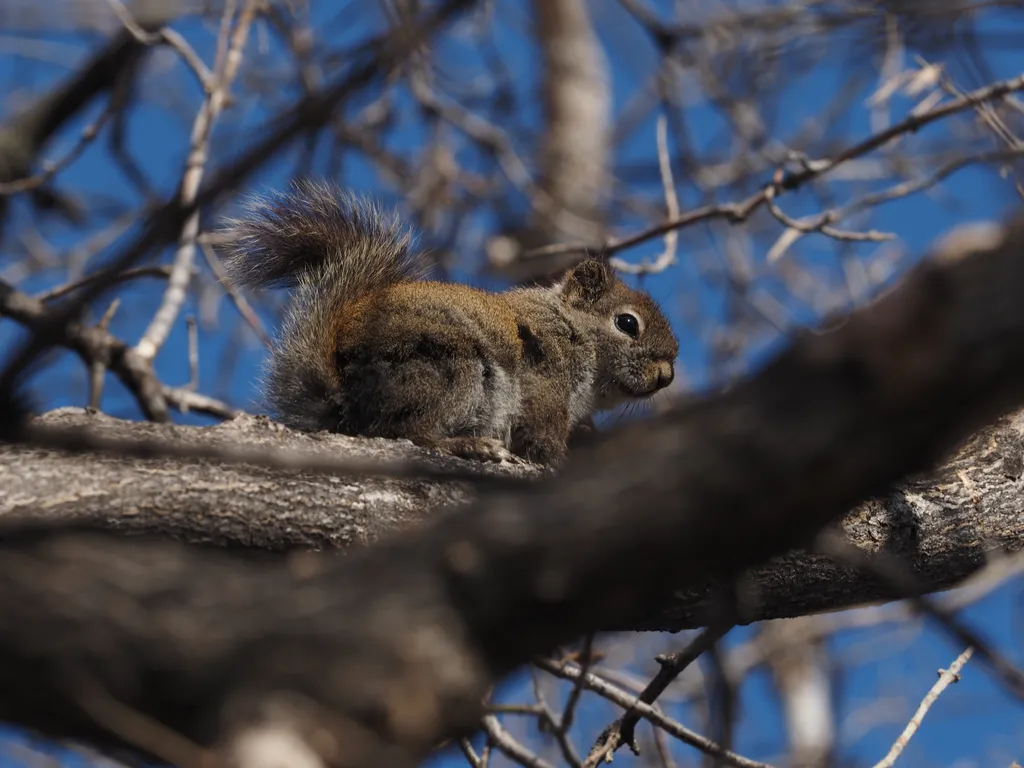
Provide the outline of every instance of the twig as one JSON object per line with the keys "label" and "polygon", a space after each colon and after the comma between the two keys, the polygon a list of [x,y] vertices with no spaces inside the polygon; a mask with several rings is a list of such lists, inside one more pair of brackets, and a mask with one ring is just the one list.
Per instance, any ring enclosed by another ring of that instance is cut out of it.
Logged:
{"label": "twig", "polygon": [[577,751],[570,738],[561,718],[557,716],[549,704],[542,692],[536,669],[531,669],[531,674],[534,692],[537,702],[540,731],[549,733],[554,736],[565,761],[571,768],[582,768],[582,764]]}
{"label": "twig", "polygon": [[[197,199],[207,160],[213,127],[226,102],[228,90],[238,72],[242,59],[242,52],[257,6],[257,0],[246,0],[232,34],[230,46],[209,95],[204,101],[194,121],[189,154],[181,186],[180,201],[183,208],[192,208]],[[199,210],[195,209],[186,219],[183,226],[168,285],[161,305],[135,348],[140,357],[151,362],[166,340],[185,300],[192,272],[197,238],[199,233]],[[230,2],[225,11],[225,15],[231,12]]]}
{"label": "twig", "polygon": [[967,647],[956,659],[947,670],[940,670],[938,679],[924,698],[906,727],[894,743],[888,754],[873,767],[875,768],[891,768],[903,751],[910,740],[917,731],[930,708],[949,685],[959,681],[961,671],[973,654],[975,648]]}
{"label": "twig", "polygon": [[191,391],[196,391],[198,388],[198,366],[199,362],[197,325],[195,317],[190,315],[186,319],[186,323],[188,339],[188,354],[189,382],[186,388]]}
{"label": "twig", "polygon": [[162,43],[176,51],[195,75],[204,91],[208,93],[211,89],[212,76],[202,59],[181,35],[169,27],[163,27],[155,32],[149,32],[137,23],[128,10],[120,0],[107,0],[108,4],[120,20],[127,31],[139,42],[144,45],[150,46]]}
{"label": "twig", "polygon": [[[89,400],[90,408],[96,410],[100,409],[103,387],[106,371],[106,365],[103,359],[96,359],[89,365],[90,371],[90,391]],[[97,325],[99,331],[108,332],[110,323],[120,304],[120,299],[115,297]]]}
{"label": "twig", "polygon": [[[656,658],[661,668],[657,674],[640,693],[637,699],[640,703],[653,704],[675,679],[693,662],[727,633],[732,626],[705,629],[680,652],[662,655]],[[635,728],[641,717],[637,708],[629,708],[620,718],[605,728],[595,742],[585,763],[586,768],[591,768],[607,758],[623,745],[628,745],[634,754],[640,755],[635,736]]]}
{"label": "twig", "polygon": [[[667,142],[667,122],[664,115],[659,115],[656,131],[659,167],[665,198],[667,214],[669,219],[677,218],[680,213]],[[676,262],[678,230],[673,229],[665,233],[665,246],[662,252],[653,263],[645,262],[635,265],[617,258],[610,259],[611,264],[618,270],[627,274],[658,274]]]}
{"label": "twig", "polygon": [[237,311],[265,346],[270,346],[271,340],[258,316],[244,295],[238,291],[232,283],[226,279],[226,274],[220,261],[211,245],[200,237],[200,248],[211,271],[218,282],[226,292]]}
{"label": "twig", "polygon": [[[565,705],[559,727],[565,734],[571,729],[574,719],[576,708],[583,690],[581,681],[577,681],[570,692]],[[584,676],[589,670],[594,661],[593,646],[595,637],[593,633],[586,636],[581,654],[581,670]]]}
{"label": "twig", "polygon": [[500,751],[514,761],[528,768],[555,768],[553,766],[529,750],[512,737],[501,725],[494,715],[485,715],[482,721],[483,728],[494,745]]}
{"label": "twig", "polygon": [[176,51],[196,77],[203,90],[208,93],[212,87],[212,74],[198,54],[178,32],[168,27],[164,27],[158,33],[161,42]]}
{"label": "twig", "polygon": [[[1022,141],[1009,127],[990,104],[981,104],[976,106],[975,110],[980,119],[1011,149],[1018,149],[1022,147]],[[945,76],[940,79],[940,85],[943,91],[958,98],[964,95],[962,90],[958,88],[951,78]],[[1015,179],[1014,186],[1019,196],[1024,197],[1024,190],[1019,179]],[[919,58],[919,63],[924,67],[936,68],[926,62],[923,58]]]}
{"label": "twig", "polygon": [[120,737],[137,748],[182,768],[223,768],[223,762],[216,754],[175,732],[157,720],[144,713],[122,703],[91,680],[81,679],[78,684],[77,698],[82,708],[97,724]]}
{"label": "twig", "polygon": [[733,750],[737,709],[737,692],[735,686],[725,670],[719,645],[713,643],[708,647],[707,656],[711,672],[704,676],[707,687],[708,708],[711,718],[709,725],[713,730],[711,737],[727,751]]}
{"label": "twig", "polygon": [[[754,761],[727,750],[707,738],[688,729],[676,721],[669,718],[645,702],[593,674],[582,675],[584,687],[617,704],[627,710],[634,710],[642,717],[681,741],[736,768],[770,768],[769,764]],[[536,659],[534,663],[550,673],[567,680],[577,680],[581,677],[579,667],[566,663],[560,663],[545,659]]]}
{"label": "twig", "polygon": [[189,388],[163,386],[161,391],[168,404],[183,413],[193,412],[201,413],[223,419],[230,419],[242,415],[242,411],[212,397],[196,392]]}
{"label": "twig", "polygon": [[836,210],[835,220],[840,220],[860,211],[902,198],[932,187],[957,172],[971,165],[992,163],[1017,158],[1024,156],[1024,145],[1009,149],[982,153],[951,160],[923,178],[899,183],[878,192],[868,194]]}
{"label": "twig", "polygon": [[817,547],[820,552],[850,565],[870,572],[887,584],[899,597],[907,599],[917,611],[931,618],[963,645],[973,647],[978,654],[995,673],[997,678],[1013,695],[1024,700],[1024,672],[941,605],[925,596],[915,577],[900,561],[883,553],[868,554],[834,530],[827,530],[818,535]]}
{"label": "twig", "polygon": [[[38,301],[45,302],[57,299],[91,284],[103,276],[92,274],[70,283],[65,284],[39,294],[34,297]],[[171,270],[169,266],[154,266],[152,267],[143,267],[127,270],[120,273],[111,280],[110,285],[129,281],[141,277],[154,277],[165,278],[169,277]]]}
{"label": "twig", "polygon": [[[229,41],[234,42],[231,38],[231,24],[237,8],[237,0],[227,0],[221,15],[216,44],[213,67],[213,71],[217,73],[222,80],[229,51]],[[223,83],[216,83],[213,87],[217,87]]]}
{"label": "twig", "polygon": [[[788,228],[803,234],[818,232],[839,241],[852,242],[881,242],[895,239],[895,234],[874,231],[862,232],[855,232],[836,229],[830,225],[841,218],[839,209],[831,209],[815,215],[794,219],[784,212],[775,201],[778,192],[775,188],[769,187],[766,192],[766,205],[771,214],[780,222]],[[774,258],[767,258],[769,262],[776,260],[781,253]]]}
{"label": "twig", "polygon": [[476,753],[470,741],[466,738],[462,738],[458,742],[460,748],[467,760],[473,768],[482,768],[482,762],[480,758]]}
{"label": "twig", "polygon": [[488,711],[494,714],[507,714],[529,716],[535,717],[544,714],[544,707],[539,704],[502,704],[488,703],[487,707]]}
{"label": "twig", "polygon": [[592,250],[611,254],[634,246],[675,229],[686,227],[699,222],[723,218],[731,223],[741,223],[768,201],[769,194],[794,190],[853,159],[879,148],[897,136],[915,131],[941,119],[1024,89],[1024,74],[1015,78],[998,82],[976,90],[924,113],[913,114],[901,121],[847,148],[831,158],[817,161],[805,160],[802,170],[784,177],[777,184],[773,182],[741,202],[709,205],[691,210],[640,232],[620,238],[612,238],[603,244],[583,243],[554,244],[528,250],[523,257],[562,255]]}
{"label": "twig", "polygon": [[0,181],[0,196],[10,195],[35,189],[45,184],[80,157],[85,150],[97,136],[111,116],[113,111],[108,103],[97,119],[84,128],[75,144],[62,157],[55,161],[44,162],[42,171],[36,174],[19,179],[8,181]]}
{"label": "twig", "polygon": [[138,223],[139,218],[146,212],[145,206],[138,208],[132,207],[116,217],[109,225],[101,228],[81,241],[76,243],[60,254],[60,262],[67,265],[67,279],[68,283],[86,278],[85,269],[89,261],[120,238],[128,229]]}

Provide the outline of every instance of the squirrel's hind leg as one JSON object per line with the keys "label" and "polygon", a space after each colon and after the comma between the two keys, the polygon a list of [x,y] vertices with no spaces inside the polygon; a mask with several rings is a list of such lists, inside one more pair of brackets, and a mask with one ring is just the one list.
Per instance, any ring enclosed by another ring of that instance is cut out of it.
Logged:
{"label": "squirrel's hind leg", "polygon": [[468,436],[454,436],[441,439],[431,446],[445,453],[462,458],[479,461],[500,462],[505,461],[515,464],[527,463],[524,459],[511,452],[500,440],[490,437]]}
{"label": "squirrel's hind leg", "polygon": [[499,435],[510,428],[508,378],[497,373],[485,374],[487,364],[470,343],[458,344],[459,338],[449,331],[448,338],[422,336],[418,342],[402,346],[390,358],[381,356],[368,362],[352,362],[339,366],[341,385],[338,389],[346,404],[346,418],[338,431],[361,435],[408,439],[418,445],[459,457],[478,461],[522,463],[522,459],[511,452]]}

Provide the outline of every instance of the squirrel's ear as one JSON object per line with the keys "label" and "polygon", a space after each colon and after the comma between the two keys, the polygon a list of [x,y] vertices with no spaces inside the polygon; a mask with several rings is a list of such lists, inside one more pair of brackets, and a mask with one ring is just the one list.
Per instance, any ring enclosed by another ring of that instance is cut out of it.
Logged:
{"label": "squirrel's ear", "polygon": [[570,300],[586,304],[594,303],[607,293],[611,288],[615,279],[611,267],[605,262],[593,259],[589,259],[580,263],[567,274],[563,284],[563,289]]}

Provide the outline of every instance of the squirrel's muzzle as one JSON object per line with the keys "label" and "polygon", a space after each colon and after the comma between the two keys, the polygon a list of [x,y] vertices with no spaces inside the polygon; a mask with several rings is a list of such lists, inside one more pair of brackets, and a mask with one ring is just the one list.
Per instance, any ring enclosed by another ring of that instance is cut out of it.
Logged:
{"label": "squirrel's muzzle", "polygon": [[655,364],[657,372],[657,382],[656,389],[660,390],[670,385],[674,379],[674,367],[671,361],[660,361]]}
{"label": "squirrel's muzzle", "polygon": [[644,369],[641,380],[636,381],[632,388],[622,388],[630,397],[647,397],[670,385],[674,379],[674,367],[672,361],[661,360],[650,363]]}

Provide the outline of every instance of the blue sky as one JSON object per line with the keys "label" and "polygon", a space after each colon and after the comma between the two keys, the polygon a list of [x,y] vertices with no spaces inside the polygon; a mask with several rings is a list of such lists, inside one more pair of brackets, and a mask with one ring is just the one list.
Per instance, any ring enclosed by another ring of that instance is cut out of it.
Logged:
{"label": "blue sky", "polygon": [[[936,676],[961,651],[927,623],[917,634],[891,628],[841,633],[830,642],[836,658],[844,661],[836,708],[851,739],[841,742],[840,758],[852,765],[869,765],[883,756]],[[900,761],[902,765],[1008,766],[1011,759],[1024,760],[1024,706],[1004,695],[976,657],[968,666],[962,682],[945,693]],[[944,187],[941,201],[922,194],[880,208],[870,226],[897,233],[910,253],[920,253],[936,235],[958,222],[1001,217],[1013,205],[1012,188],[989,171],[972,168],[959,172]],[[234,309],[223,301],[216,312],[223,326],[203,329],[200,336],[200,389],[250,407],[263,352],[251,334],[241,340],[221,330]],[[668,311],[681,338],[681,364],[691,382],[702,383],[704,330],[685,325],[679,295],[694,296],[706,314],[720,310],[720,297],[703,282],[694,260],[681,250],[679,264],[644,284]],[[151,97],[134,112],[128,143],[164,196],[172,194],[184,161],[187,130]],[[779,132],[784,135],[814,116],[848,76],[854,54],[842,49],[853,41],[841,40],[834,54],[785,89],[777,110]],[[630,98],[653,61],[646,41],[615,3],[597,3],[596,17],[603,32],[614,31],[611,59],[616,111]],[[767,679],[759,673],[744,685],[737,751],[754,758],[776,759],[783,751],[783,731]],[[1021,583],[1004,586],[965,614],[1018,663],[1024,664]],[[62,183],[92,199],[133,199],[134,191],[111,165],[105,144],[98,143],[64,174]],[[83,405],[85,373],[77,359],[65,353],[38,379],[36,390],[45,406]],[[500,27],[495,40],[521,92],[528,95],[536,76],[537,57],[514,24],[521,15],[508,11],[508,27]],[[335,47],[360,40],[377,22],[375,14],[357,14],[358,3],[349,5],[339,23],[336,8],[315,3],[316,30]],[[161,285],[142,281],[127,290],[110,330],[133,342],[142,330],[139,319],[159,298]],[[0,46],[0,83],[32,83],[41,91],[74,60],[52,65],[28,64]],[[158,372],[168,384],[185,384],[186,332],[180,321],[157,360]],[[723,124],[711,107],[695,105],[687,112],[696,145],[711,148],[723,143]],[[351,162],[339,182],[359,192],[380,196],[394,205],[399,202],[366,163]],[[244,99],[224,121],[254,127],[296,95],[283,88],[276,104]],[[1024,53],[1013,45],[992,46],[985,51],[997,79],[1024,72]],[[655,129],[652,116],[620,147],[617,162],[650,157]],[[613,713],[608,707],[587,705],[581,713],[579,748],[585,750]],[[861,99],[834,129],[852,144],[872,131]],[[894,717],[863,732],[856,732],[854,712],[881,698]],[[287,179],[296,158],[288,152],[252,181],[254,186],[280,187]],[[114,414],[135,417],[138,411],[116,381],[108,377],[104,408]],[[399,150],[417,147],[423,133],[408,109],[390,144]],[[463,43],[453,42],[444,47],[445,63],[458,72],[472,71],[477,55]],[[1012,41],[1021,28],[1018,16],[996,12],[984,26]],[[96,114],[94,109],[62,133],[46,151],[57,158]],[[209,61],[214,39],[192,21],[177,26]],[[713,251],[721,248],[719,227],[705,227],[683,241]],[[795,215],[814,212],[818,203],[808,191],[785,198],[786,210]],[[73,245],[80,233],[53,224],[44,233],[56,250]],[[32,292],[64,281],[66,274],[50,272],[28,280],[22,287]],[[215,386],[220,361],[237,354],[238,364],[223,390]],[[800,246],[830,265],[833,256],[813,236]],[[658,240],[623,254],[631,260],[654,256],[662,247]],[[0,349],[7,349],[19,332],[0,322]],[[836,182],[830,189],[841,202],[853,194],[851,186]],[[529,126],[537,100],[526,98],[520,118]],[[523,698],[524,682],[510,681],[504,695]],[[677,752],[681,765],[694,764],[696,754],[681,745]],[[0,271],[9,265],[10,242],[0,245]],[[482,239],[493,222],[482,217],[473,224]],[[18,765],[17,759],[0,748],[0,765]],[[899,98],[893,104],[898,117],[913,104]],[[81,54],[88,49],[71,38],[49,37],[70,44]],[[458,765],[462,757],[440,756],[437,765]],[[183,93],[198,105],[199,92],[188,83]],[[734,645],[749,636],[749,630],[739,630],[728,641]],[[943,126],[923,130],[920,138],[942,135]],[[680,184],[683,208],[696,202]],[[621,751],[616,760],[628,765],[636,759]],[[164,82],[183,82],[178,68]],[[682,709],[672,713],[689,722],[693,714]],[[191,300],[185,314],[199,312],[197,301]],[[238,147],[217,146],[214,150],[229,153]],[[280,56],[272,46],[262,56]],[[473,253],[465,253],[463,263],[472,263]],[[622,230],[639,229],[641,221]],[[644,189],[656,196],[657,186]]]}

